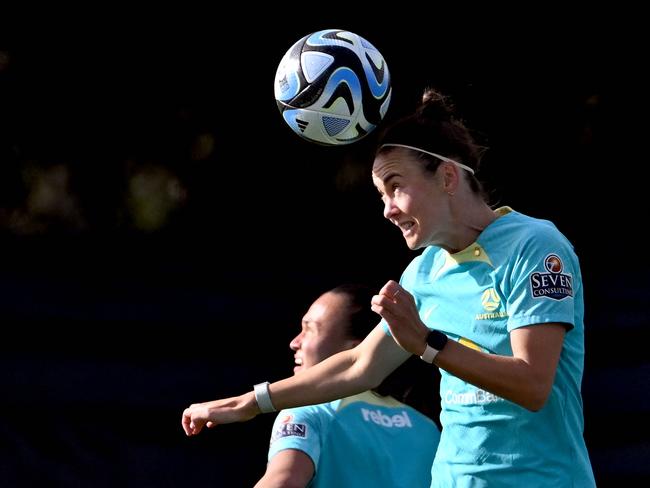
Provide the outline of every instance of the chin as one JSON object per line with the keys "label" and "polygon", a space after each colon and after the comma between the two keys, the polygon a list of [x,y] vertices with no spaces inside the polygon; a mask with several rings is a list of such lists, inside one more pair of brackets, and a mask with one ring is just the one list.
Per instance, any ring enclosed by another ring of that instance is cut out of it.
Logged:
{"label": "chin", "polygon": [[409,249],[414,250],[418,249],[423,246],[417,241],[419,240],[416,239],[406,239],[406,244]]}

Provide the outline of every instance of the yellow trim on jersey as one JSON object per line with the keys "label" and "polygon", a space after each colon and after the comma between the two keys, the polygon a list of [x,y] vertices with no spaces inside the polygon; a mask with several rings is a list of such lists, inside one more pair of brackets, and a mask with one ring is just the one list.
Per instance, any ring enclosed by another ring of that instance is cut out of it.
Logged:
{"label": "yellow trim on jersey", "polygon": [[466,338],[462,337],[457,341],[461,344],[469,348],[473,349],[477,351],[483,351],[483,349],[478,345],[472,341]]}
{"label": "yellow trim on jersey", "polygon": [[362,401],[373,405],[397,408],[400,407],[404,407],[405,405],[390,396],[382,396],[371,391],[368,391],[342,399],[338,406],[337,411],[354,402]]}
{"label": "yellow trim on jersey", "polygon": [[[445,253],[445,262],[437,272],[436,276],[455,266],[463,263],[476,261],[480,262],[484,262],[493,267],[493,265],[486,251],[476,241],[462,250],[454,254]],[[494,212],[497,216],[497,218],[504,216],[513,211],[511,207],[504,206],[494,210]]]}
{"label": "yellow trim on jersey", "polygon": [[497,218],[506,215],[511,212],[513,212],[512,208],[508,206],[503,206],[494,210],[494,212],[497,216]]}

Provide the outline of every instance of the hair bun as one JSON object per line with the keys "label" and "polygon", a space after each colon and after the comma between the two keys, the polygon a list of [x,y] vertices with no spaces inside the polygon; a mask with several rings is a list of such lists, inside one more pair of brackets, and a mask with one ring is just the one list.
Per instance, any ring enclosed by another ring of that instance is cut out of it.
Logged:
{"label": "hair bun", "polygon": [[416,111],[419,116],[426,119],[443,121],[452,119],[454,114],[454,107],[450,100],[439,92],[432,88],[426,88],[423,93],[421,102],[417,108]]}

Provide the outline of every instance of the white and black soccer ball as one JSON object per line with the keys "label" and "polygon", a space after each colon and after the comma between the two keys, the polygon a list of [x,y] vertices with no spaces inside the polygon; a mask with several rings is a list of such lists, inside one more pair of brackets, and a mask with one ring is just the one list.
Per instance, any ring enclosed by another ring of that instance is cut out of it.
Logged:
{"label": "white and black soccer ball", "polygon": [[349,31],[330,29],[309,34],[294,44],[283,57],[276,73],[274,88],[276,101],[286,123],[299,135],[309,141],[326,145],[337,145],[348,144],[359,140],[375,129],[387,112],[391,97],[391,82],[388,68],[382,54],[365,39]]}

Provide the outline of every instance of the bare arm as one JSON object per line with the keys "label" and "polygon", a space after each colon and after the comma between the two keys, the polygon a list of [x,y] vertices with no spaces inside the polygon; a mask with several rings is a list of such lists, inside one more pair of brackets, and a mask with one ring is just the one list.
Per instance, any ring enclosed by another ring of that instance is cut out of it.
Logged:
{"label": "bare arm", "polygon": [[384,378],[406,360],[410,355],[396,345],[394,341],[386,335],[381,327],[377,326],[359,345],[354,348],[334,355],[293,377],[273,383],[270,388],[272,399],[277,410],[302,405],[317,404],[349,396],[378,386]]}
{"label": "bare arm", "polygon": [[566,328],[562,324],[548,323],[525,327],[512,331],[510,335],[513,357],[488,354],[474,350],[454,341],[449,341],[446,347],[436,356],[435,363],[442,368],[470,383],[516,403],[532,411],[537,411],[543,407],[550,393],[559,359]]}
{"label": "bare arm", "polygon": [[299,450],[293,449],[287,449],[277,453],[271,460],[268,465],[264,475],[255,486],[255,488],[305,488],[313,477],[314,473],[314,465],[312,459],[305,453]]}
{"label": "bare arm", "polygon": [[[299,406],[322,403],[359,393],[379,385],[384,378],[406,360],[410,355],[401,348],[378,326],[355,348],[338,353],[292,377],[271,384],[269,389],[272,402],[277,410]],[[182,413],[182,426],[187,435],[197,435],[204,426],[212,427],[218,424],[250,420],[260,413],[252,391],[240,396],[192,405]]]}
{"label": "bare arm", "polygon": [[[535,411],[543,407],[550,393],[561,351],[566,330],[563,324],[549,323],[519,328],[511,332],[510,337],[513,356],[502,356],[480,352],[453,341],[449,341],[445,348],[436,356],[435,365],[472,384],[516,403],[530,410]],[[419,317],[412,295],[391,280],[373,300],[373,310],[386,319],[396,342],[406,350],[414,354],[421,355],[424,351],[429,330]]]}

